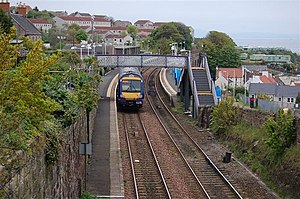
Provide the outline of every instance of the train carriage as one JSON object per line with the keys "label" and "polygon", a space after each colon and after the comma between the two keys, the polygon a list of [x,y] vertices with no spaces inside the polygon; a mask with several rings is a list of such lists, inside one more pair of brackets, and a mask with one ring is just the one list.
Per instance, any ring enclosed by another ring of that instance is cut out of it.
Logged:
{"label": "train carriage", "polygon": [[143,79],[141,73],[137,67],[125,67],[120,69],[116,94],[117,104],[118,108],[140,108],[143,106],[144,94],[144,84]]}

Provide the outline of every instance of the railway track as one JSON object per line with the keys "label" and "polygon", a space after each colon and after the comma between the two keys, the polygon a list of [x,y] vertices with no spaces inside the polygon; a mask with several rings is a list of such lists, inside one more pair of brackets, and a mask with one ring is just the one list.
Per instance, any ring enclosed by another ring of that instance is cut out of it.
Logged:
{"label": "railway track", "polygon": [[122,113],[123,123],[125,131],[127,145],[130,161],[134,189],[135,199],[142,198],[171,198],[169,191],[159,164],[155,155],[145,128],[138,113]]}
{"label": "railway track", "polygon": [[[185,163],[187,167],[196,179],[198,186],[205,194],[207,198],[242,198],[242,197],[230,182],[226,178],[225,176],[216,166],[209,158],[195,141],[191,137],[188,133],[180,124],[168,109],[158,94],[159,94],[157,86],[158,84],[157,74],[157,70],[150,74],[147,83],[147,87],[149,95],[147,97],[152,108],[170,138],[176,147],[178,151]],[[200,198],[204,198],[203,196]]]}

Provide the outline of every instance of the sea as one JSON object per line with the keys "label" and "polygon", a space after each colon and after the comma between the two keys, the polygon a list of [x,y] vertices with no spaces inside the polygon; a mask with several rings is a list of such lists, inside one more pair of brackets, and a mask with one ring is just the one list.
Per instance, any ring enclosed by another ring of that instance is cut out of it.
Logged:
{"label": "sea", "polygon": [[273,38],[267,39],[269,38],[263,38],[256,39],[258,38],[248,39],[249,38],[245,39],[241,38],[233,39],[237,46],[242,46],[261,47],[277,47],[284,48],[300,55],[300,36],[299,39],[284,39],[280,38],[280,39]]}

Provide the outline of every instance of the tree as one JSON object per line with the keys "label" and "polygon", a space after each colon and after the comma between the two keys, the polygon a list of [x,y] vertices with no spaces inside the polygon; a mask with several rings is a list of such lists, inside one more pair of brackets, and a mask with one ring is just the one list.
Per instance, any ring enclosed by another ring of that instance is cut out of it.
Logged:
{"label": "tree", "polygon": [[233,40],[226,34],[221,32],[213,31],[212,31],[204,38],[199,40],[198,42],[198,46],[201,50],[203,45],[205,45],[205,49],[207,54],[208,60],[208,61],[213,78],[215,77],[216,69],[217,66],[222,67],[239,67],[241,64],[240,55]]}
{"label": "tree", "polygon": [[134,42],[137,37],[139,35],[137,34],[138,32],[138,30],[136,26],[131,26],[133,25],[129,26],[128,25],[127,31],[129,35],[133,38],[133,40]]}
{"label": "tree", "polygon": [[190,50],[193,39],[191,35],[190,30],[188,27],[181,23],[176,22],[172,22],[170,23],[164,24],[157,28],[153,30],[148,39],[146,40],[154,41],[153,43],[153,47],[155,47],[154,51],[155,51],[159,48],[161,49],[161,53],[166,54],[170,54],[171,50],[169,44],[176,42],[179,44],[185,42],[187,50],[188,48]]}
{"label": "tree", "polygon": [[11,28],[13,25],[13,23],[11,19],[8,14],[4,13],[2,9],[0,9],[0,34],[4,32],[6,33],[10,33],[11,29]]}
{"label": "tree", "polygon": [[75,36],[77,31],[81,29],[79,25],[75,24],[70,24],[72,25],[68,26],[67,31],[67,35],[68,33],[67,40],[71,42],[72,42],[73,46],[75,43]]}
{"label": "tree", "polygon": [[283,154],[285,150],[291,146],[295,140],[296,139],[296,135],[294,123],[294,119],[291,111],[289,110],[286,114],[281,108],[277,113],[275,119],[274,117],[270,117],[266,122],[264,125],[267,131],[268,137],[266,141],[266,143],[272,150],[276,156],[279,156]]}
{"label": "tree", "polygon": [[87,40],[88,39],[88,35],[87,34],[83,29],[78,29],[80,30],[76,31],[75,37],[78,42],[82,41],[83,40]]}
{"label": "tree", "polygon": [[215,107],[213,109],[211,121],[211,127],[213,131],[220,135],[226,132],[229,128],[230,127],[236,124],[239,120],[239,116],[240,116],[239,112],[239,108],[233,105],[234,101],[234,99],[233,97],[229,97],[225,99],[220,101],[220,103]]}

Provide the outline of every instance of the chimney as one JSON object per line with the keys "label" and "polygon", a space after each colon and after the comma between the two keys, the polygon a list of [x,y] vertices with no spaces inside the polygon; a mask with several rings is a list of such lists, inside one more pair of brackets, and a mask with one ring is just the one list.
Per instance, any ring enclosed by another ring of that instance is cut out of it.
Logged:
{"label": "chimney", "polygon": [[17,13],[23,16],[26,16],[26,5],[25,4],[21,4],[21,2],[18,6],[17,11]]}
{"label": "chimney", "polygon": [[10,2],[9,4],[8,0],[6,0],[6,2],[3,1],[5,0],[1,0],[0,5],[0,9],[4,11],[2,12],[9,13],[10,11]]}

